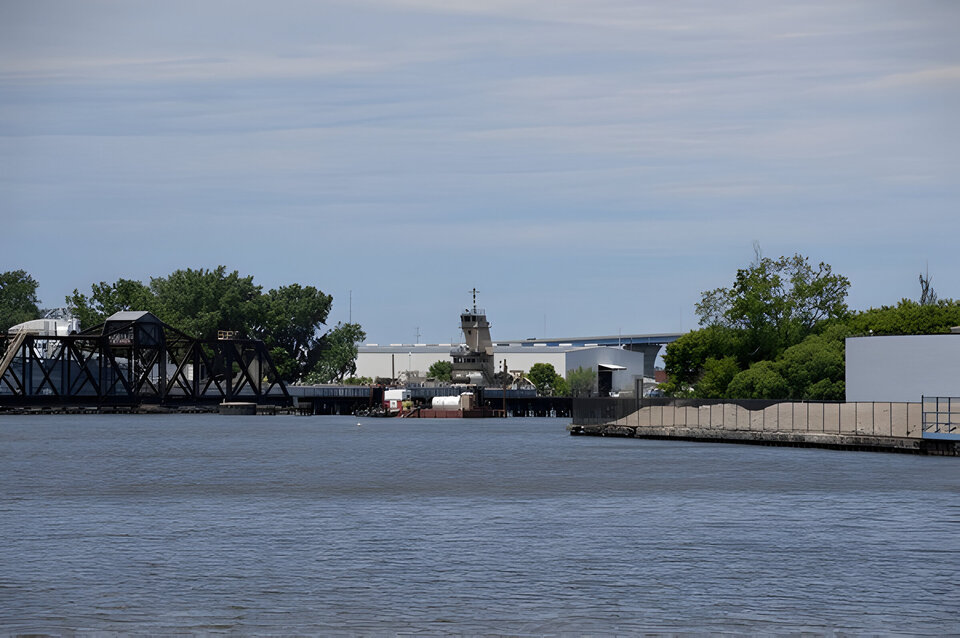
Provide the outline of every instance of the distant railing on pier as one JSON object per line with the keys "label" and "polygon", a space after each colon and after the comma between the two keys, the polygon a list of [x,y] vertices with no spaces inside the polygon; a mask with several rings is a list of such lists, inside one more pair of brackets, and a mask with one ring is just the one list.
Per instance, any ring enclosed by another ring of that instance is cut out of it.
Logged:
{"label": "distant railing on pier", "polygon": [[[920,402],[849,402],[752,400],[652,398],[577,398],[572,403],[572,424],[585,426],[606,425],[634,427],[668,427],[735,431],[824,433],[903,437],[928,436],[923,431],[923,419]],[[955,399],[948,413],[960,422],[960,399]],[[952,433],[957,433],[957,422],[952,425],[942,423],[945,410],[933,410],[932,413],[941,415],[941,428],[953,427]]]}
{"label": "distant railing on pier", "polygon": [[642,407],[659,406],[697,407],[727,403],[739,405],[748,410],[761,410],[779,402],[775,400],[758,400],[754,399],[740,400],[648,397],[640,399],[633,397],[620,398],[604,397],[573,398],[572,409],[573,423],[577,425],[594,425],[618,420],[636,412]]}

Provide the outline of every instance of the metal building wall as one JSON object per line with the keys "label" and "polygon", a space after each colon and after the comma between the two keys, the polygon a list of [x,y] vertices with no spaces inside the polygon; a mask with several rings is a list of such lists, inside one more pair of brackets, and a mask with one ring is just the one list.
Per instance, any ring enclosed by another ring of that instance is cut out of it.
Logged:
{"label": "metal building wall", "polygon": [[960,335],[947,334],[943,335],[923,335],[856,337],[846,339],[846,402],[884,401],[903,402],[919,402],[922,396],[960,396]]}
{"label": "metal building wall", "polygon": [[579,367],[597,369],[600,364],[623,366],[624,370],[615,370],[612,375],[612,390],[616,392],[631,392],[635,390],[635,380],[643,376],[645,356],[642,352],[638,352],[612,347],[590,347],[573,350],[567,354],[566,368],[564,374],[568,371]]}

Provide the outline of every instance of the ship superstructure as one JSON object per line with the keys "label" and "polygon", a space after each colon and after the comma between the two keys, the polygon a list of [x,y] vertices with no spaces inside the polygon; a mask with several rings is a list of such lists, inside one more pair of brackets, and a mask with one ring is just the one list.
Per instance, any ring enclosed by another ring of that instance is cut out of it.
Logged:
{"label": "ship superstructure", "polygon": [[476,302],[477,289],[473,289],[473,307],[463,310],[460,315],[461,327],[464,337],[464,344],[451,351],[452,363],[452,382],[489,386],[494,385],[493,343],[490,334],[490,325],[482,308],[478,308]]}

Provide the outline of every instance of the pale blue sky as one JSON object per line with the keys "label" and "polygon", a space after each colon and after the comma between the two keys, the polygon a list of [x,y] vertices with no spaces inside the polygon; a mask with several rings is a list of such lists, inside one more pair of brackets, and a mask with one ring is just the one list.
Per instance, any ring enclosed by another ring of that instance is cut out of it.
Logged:
{"label": "pale blue sky", "polygon": [[348,319],[348,291],[353,290],[353,316],[377,343],[424,341],[444,343],[457,336],[457,315],[476,285],[498,339],[550,336],[675,331],[695,327],[693,308],[701,291],[730,283],[758,240],[768,256],[800,252],[851,278],[850,304],[858,309],[918,296],[917,274],[928,265],[940,297],[960,297],[960,2],[728,2],[359,0],[326,2],[0,0],[0,270],[24,268],[40,281],[44,305],[61,305],[66,293],[98,281],[165,275],[177,268],[228,265],[267,287],[294,282],[316,286],[336,297],[331,322]]}

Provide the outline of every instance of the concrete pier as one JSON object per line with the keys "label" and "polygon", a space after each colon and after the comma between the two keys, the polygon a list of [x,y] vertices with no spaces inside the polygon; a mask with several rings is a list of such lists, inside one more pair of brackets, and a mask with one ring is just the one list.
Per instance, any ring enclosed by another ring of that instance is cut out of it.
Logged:
{"label": "concrete pier", "polygon": [[713,429],[666,426],[633,426],[608,424],[604,425],[571,425],[568,429],[572,435],[607,436],[652,439],[671,439],[702,442],[747,444],[792,447],[811,447],[844,450],[886,452],[947,456],[960,456],[960,441],[899,437],[840,434],[829,434],[809,432],[785,432],[729,431]]}
{"label": "concrete pier", "polygon": [[748,410],[736,404],[715,404],[696,407],[659,405],[644,407],[619,419],[596,423],[574,424],[568,428],[572,435],[610,436],[657,439],[674,439],[694,441],[890,452],[948,456],[960,456],[960,440],[923,437],[920,403],[847,403],[827,404],[782,402],[757,410]]}

